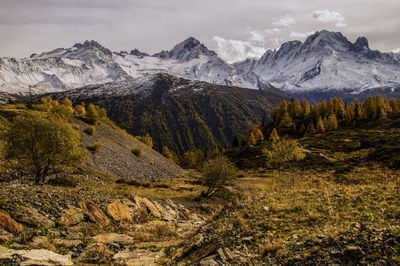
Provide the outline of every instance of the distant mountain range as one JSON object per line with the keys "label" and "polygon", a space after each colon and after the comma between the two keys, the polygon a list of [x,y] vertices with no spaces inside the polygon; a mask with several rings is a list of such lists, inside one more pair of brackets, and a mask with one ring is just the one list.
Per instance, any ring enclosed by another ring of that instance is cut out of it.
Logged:
{"label": "distant mountain range", "polygon": [[67,97],[79,104],[82,100],[86,103],[94,103],[103,107],[107,110],[108,116],[120,126],[135,136],[149,133],[153,139],[154,149],[161,151],[164,145],[181,156],[185,151],[199,149],[205,151],[232,145],[234,138],[240,139],[245,132],[248,123],[259,123],[270,120],[269,115],[273,108],[286,98],[271,92],[212,84],[200,81],[193,81],[176,77],[163,73],[152,75],[131,81],[117,82],[100,85],[91,85],[78,89],[42,95],[37,95],[32,98],[36,103],[43,96],[50,96],[54,99],[62,99]]}
{"label": "distant mountain range", "polygon": [[397,96],[400,86],[400,55],[370,50],[366,37],[360,37],[353,44],[341,34],[324,30],[309,36],[305,42],[293,41],[285,43],[277,50],[269,50],[259,59],[249,59],[231,64],[227,63],[197,40],[191,37],[178,44],[171,50],[149,55],[136,49],[129,52],[113,52],[94,41],[86,41],[82,44],[79,43],[68,49],[60,48],[21,59],[7,58],[0,58],[0,95],[9,94],[25,95],[64,91],[86,86],[118,82],[137,82],[160,72],[192,80],[199,80],[214,84],[243,87],[278,93],[277,88],[294,96],[314,98],[337,95],[352,97],[380,92]]}

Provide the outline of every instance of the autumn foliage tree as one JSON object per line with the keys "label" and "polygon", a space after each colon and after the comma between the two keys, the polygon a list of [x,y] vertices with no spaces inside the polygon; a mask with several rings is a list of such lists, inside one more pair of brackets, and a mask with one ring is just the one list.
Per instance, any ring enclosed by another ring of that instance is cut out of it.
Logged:
{"label": "autumn foliage tree", "polygon": [[284,163],[293,161],[297,161],[301,160],[305,158],[305,151],[301,148],[296,140],[286,139],[285,138],[277,141],[272,142],[272,145],[270,149],[264,149],[263,151],[266,158],[266,166],[273,168],[277,168],[281,167]]}
{"label": "autumn foliage tree", "polygon": [[379,94],[374,97],[367,97],[361,104],[358,99],[354,99],[352,102],[344,103],[340,97],[336,97],[330,98],[327,102],[323,99],[312,106],[304,99],[300,102],[298,100],[294,100],[288,103],[284,101],[276,108],[273,111],[271,116],[273,120],[272,124],[269,128],[276,128],[280,135],[287,135],[302,136],[306,134],[322,133],[322,132],[335,130],[344,126],[356,126],[360,121],[369,120],[367,121],[383,118],[400,117],[400,100],[392,99],[387,100]]}
{"label": "autumn foliage tree", "polygon": [[205,185],[209,188],[201,194],[204,196],[211,196],[224,186],[228,181],[236,177],[237,173],[237,169],[226,157],[222,155],[218,155],[218,156],[205,162],[201,169],[203,176],[204,185]]}
{"label": "autumn foliage tree", "polygon": [[16,117],[6,135],[6,158],[11,159],[16,159],[19,164],[33,169],[35,174],[35,181],[38,183],[43,182],[50,169],[59,168],[76,167],[84,161],[85,157],[85,153],[79,149],[80,139],[79,132],[73,129],[67,121],[53,114],[34,111],[30,111],[25,115]]}

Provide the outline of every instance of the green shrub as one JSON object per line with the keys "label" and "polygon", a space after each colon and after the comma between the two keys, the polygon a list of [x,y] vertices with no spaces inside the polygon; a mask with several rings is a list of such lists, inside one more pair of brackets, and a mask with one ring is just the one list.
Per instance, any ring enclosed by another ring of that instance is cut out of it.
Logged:
{"label": "green shrub", "polygon": [[273,168],[277,168],[281,167],[284,163],[293,161],[297,161],[301,160],[305,158],[305,150],[301,148],[296,140],[284,139],[272,142],[272,146],[271,149],[264,149],[263,152],[266,158],[266,166]]}
{"label": "green shrub", "polygon": [[201,193],[205,196],[210,196],[216,192],[220,189],[230,180],[236,177],[237,173],[236,167],[223,155],[220,155],[207,161],[203,165],[202,169],[204,184],[208,187],[208,191]]}
{"label": "green shrub", "polygon": [[93,153],[96,153],[100,151],[103,146],[104,145],[100,142],[96,142],[95,144],[91,144],[87,145],[87,149]]}
{"label": "green shrub", "polygon": [[135,148],[131,150],[131,151],[135,156],[140,157],[142,156],[143,152],[141,148]]}
{"label": "green shrub", "polygon": [[86,129],[85,127],[84,133],[85,133],[90,136],[94,136],[95,135],[96,127],[92,125],[90,127],[89,125]]}

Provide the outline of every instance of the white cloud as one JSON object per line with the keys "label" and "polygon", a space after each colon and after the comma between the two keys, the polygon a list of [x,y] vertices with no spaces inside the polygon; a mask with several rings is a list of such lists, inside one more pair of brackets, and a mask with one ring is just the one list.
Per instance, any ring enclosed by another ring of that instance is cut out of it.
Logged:
{"label": "white cloud", "polygon": [[295,24],[295,19],[293,18],[289,15],[285,15],[275,20],[271,23],[273,26],[280,27],[289,27]]}
{"label": "white cloud", "polygon": [[271,29],[265,29],[265,31],[267,34],[271,34],[278,33],[281,31],[279,28],[275,28]]}
{"label": "white cloud", "polygon": [[393,49],[392,52],[395,53],[400,53],[400,48],[396,48],[398,49]]}
{"label": "white cloud", "polygon": [[257,42],[265,42],[264,36],[259,32],[257,31],[251,31],[250,33],[251,35],[250,40]]}
{"label": "white cloud", "polygon": [[309,32],[291,32],[290,34],[290,38],[295,39],[301,39],[306,37],[315,33],[315,31],[311,31]]}
{"label": "white cloud", "polygon": [[254,36],[253,36],[247,41],[236,40],[226,39],[218,36],[214,36],[213,39],[216,42],[217,46],[216,52],[225,60],[230,63],[238,61],[243,60],[249,57],[261,57],[265,53],[266,49],[262,46],[254,44],[251,40]]}
{"label": "white cloud", "polygon": [[321,22],[326,23],[334,22],[336,23],[336,27],[346,27],[347,25],[344,21],[346,20],[345,19],[339,12],[327,10],[317,10],[313,11],[313,18],[316,19]]}

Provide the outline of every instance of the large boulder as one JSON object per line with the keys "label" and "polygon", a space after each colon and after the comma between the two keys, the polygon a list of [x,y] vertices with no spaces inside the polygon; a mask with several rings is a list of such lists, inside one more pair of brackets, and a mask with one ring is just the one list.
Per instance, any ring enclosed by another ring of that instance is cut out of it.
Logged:
{"label": "large boulder", "polygon": [[114,219],[114,220],[119,221],[128,222],[132,222],[133,220],[132,215],[129,210],[127,206],[123,204],[120,200],[114,200],[112,203],[107,206],[107,211],[108,215]]}
{"label": "large boulder", "polygon": [[91,221],[95,223],[97,223],[103,226],[105,226],[109,225],[110,221],[100,208],[90,200],[84,200],[78,203],[83,212],[89,219]]}
{"label": "large boulder", "polygon": [[159,218],[161,217],[161,215],[160,213],[153,203],[149,200],[145,198],[142,198],[138,196],[135,196],[134,199],[137,205],[141,208],[145,210],[151,214],[152,215]]}
{"label": "large boulder", "polygon": [[6,230],[7,231],[13,234],[18,234],[22,233],[22,228],[8,213],[3,210],[0,210],[0,226]]}
{"label": "large boulder", "polygon": [[61,216],[57,221],[57,222],[59,225],[68,227],[74,225],[78,224],[82,221],[84,220],[84,215],[82,210],[73,206],[68,206],[68,209],[64,209],[61,214]]}
{"label": "large boulder", "polygon": [[0,246],[0,265],[73,265],[70,255],[61,255],[51,251],[43,249],[23,250],[18,250],[8,249],[4,247]]}
{"label": "large boulder", "polygon": [[93,239],[95,242],[107,244],[112,243],[116,243],[124,245],[128,245],[133,243],[134,241],[135,240],[131,237],[123,234],[113,233],[102,233],[104,234],[100,234],[93,237]]}
{"label": "large boulder", "polygon": [[35,227],[41,226],[50,228],[55,227],[55,223],[38,212],[35,208],[31,207],[20,207],[14,214],[15,219],[24,224]]}
{"label": "large boulder", "polygon": [[78,262],[96,264],[102,264],[107,265],[108,260],[114,255],[108,248],[105,244],[101,243],[90,243],[85,249],[78,258],[77,260]]}

